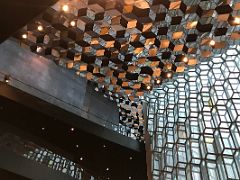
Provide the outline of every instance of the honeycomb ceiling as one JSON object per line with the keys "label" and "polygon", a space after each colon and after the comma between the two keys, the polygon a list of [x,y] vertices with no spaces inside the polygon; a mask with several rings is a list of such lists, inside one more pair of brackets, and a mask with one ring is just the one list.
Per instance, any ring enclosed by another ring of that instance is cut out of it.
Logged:
{"label": "honeycomb ceiling", "polygon": [[116,98],[124,96],[132,100],[136,99],[147,91],[168,79],[172,78],[177,73],[182,73],[187,66],[193,66],[203,59],[208,58],[217,53],[222,53],[229,45],[238,42],[240,38],[239,29],[240,19],[240,2],[227,0],[213,0],[209,1],[199,0],[170,0],[60,0],[60,1],[31,22],[19,31],[15,36],[20,40],[21,46],[48,58],[69,69],[74,69],[77,74],[97,83],[99,87],[102,87],[111,97]]}

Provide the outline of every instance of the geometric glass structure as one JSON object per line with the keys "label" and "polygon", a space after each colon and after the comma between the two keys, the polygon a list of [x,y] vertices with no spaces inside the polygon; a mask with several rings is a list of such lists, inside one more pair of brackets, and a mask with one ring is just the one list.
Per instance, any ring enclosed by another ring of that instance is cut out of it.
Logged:
{"label": "geometric glass structure", "polygon": [[176,73],[180,73],[184,71],[186,67],[196,65],[201,58],[207,58],[216,53],[222,52],[231,44],[235,41],[239,41],[240,37],[238,33],[240,22],[240,2],[236,1],[230,1],[216,0],[212,1],[202,0],[163,0],[65,0],[60,0],[54,5],[24,27],[14,36],[20,40],[21,46],[26,48],[37,54],[44,56],[62,66],[74,70],[76,74],[96,83],[109,95],[115,99],[122,97],[128,98],[132,101],[151,89],[165,79],[170,79]]}
{"label": "geometric glass structure", "polygon": [[236,45],[230,47],[224,54],[216,55],[211,59],[203,62],[195,68],[189,70],[184,74],[178,76],[178,78],[164,84],[159,88],[152,91],[146,98],[148,102],[148,130],[151,136],[152,156],[152,172],[154,180],[163,179],[192,179],[196,180],[201,179],[207,180],[224,179],[240,179],[240,54],[240,46]]}
{"label": "geometric glass structure", "polygon": [[[202,60],[210,58],[215,54],[224,53],[228,46],[235,44],[239,41],[240,37],[239,33],[240,23],[240,1],[220,0],[209,1],[204,0],[98,0],[61,0],[26,25],[14,35],[19,41],[21,46],[41,56],[43,56],[70,70],[74,70],[78,75],[96,83],[99,89],[104,92],[107,97],[118,100],[122,98],[127,101],[139,102],[139,100],[144,94],[164,81],[172,78],[176,74],[184,72],[187,67],[196,65]],[[132,126],[136,129],[141,128],[137,134],[141,134],[143,125],[141,117],[130,115],[128,119],[124,114],[120,123]]]}

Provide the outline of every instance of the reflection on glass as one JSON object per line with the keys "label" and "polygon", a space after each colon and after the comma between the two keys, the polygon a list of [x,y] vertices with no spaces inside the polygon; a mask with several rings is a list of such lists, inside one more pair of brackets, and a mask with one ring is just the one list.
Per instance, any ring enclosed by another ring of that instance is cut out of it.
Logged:
{"label": "reflection on glass", "polygon": [[148,103],[148,129],[153,140],[152,143],[152,155],[153,161],[152,172],[154,180],[163,179],[174,179],[213,180],[218,179],[222,180],[229,179],[240,179],[240,55],[240,46],[232,46],[223,55],[217,55],[208,61],[204,61],[194,69],[190,69],[183,74],[176,77],[176,79],[162,84],[160,88],[154,90],[145,97]]}

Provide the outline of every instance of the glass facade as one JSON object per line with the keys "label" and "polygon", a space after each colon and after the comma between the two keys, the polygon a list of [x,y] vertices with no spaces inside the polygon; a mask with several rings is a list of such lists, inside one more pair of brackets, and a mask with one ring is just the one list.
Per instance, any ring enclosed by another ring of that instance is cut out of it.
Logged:
{"label": "glass facade", "polygon": [[143,126],[144,122],[140,114],[135,112],[140,109],[129,106],[134,111],[130,111],[128,106],[131,103],[138,103],[142,96],[163,81],[170,79],[176,74],[184,72],[188,66],[195,66],[202,59],[207,59],[218,53],[223,53],[231,45],[239,43],[240,15],[240,0],[126,0],[100,0],[96,1],[92,0],[61,0],[18,31],[14,36],[22,47],[29,50],[34,53],[44,57],[71,71],[75,71],[76,75],[84,78],[92,82],[96,83],[98,91],[104,92],[104,96],[112,100],[119,102],[122,97],[123,102],[118,103],[120,107],[120,123],[119,132],[125,129],[127,133],[122,133],[139,140],[143,140]]}
{"label": "glass facade", "polygon": [[154,180],[165,179],[192,179],[196,180],[201,179],[207,180],[226,179],[240,179],[240,55],[240,46],[236,45],[229,48],[225,53],[215,56],[210,60],[201,62],[196,68],[190,69],[185,73],[177,77],[173,80],[162,84],[159,88],[153,90],[146,98],[148,105],[148,130],[151,136],[152,156],[152,172]]}

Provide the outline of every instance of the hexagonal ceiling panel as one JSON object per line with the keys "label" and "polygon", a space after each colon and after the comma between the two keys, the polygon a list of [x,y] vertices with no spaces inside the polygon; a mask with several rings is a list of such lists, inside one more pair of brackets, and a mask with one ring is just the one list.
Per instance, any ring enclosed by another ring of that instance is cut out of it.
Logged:
{"label": "hexagonal ceiling panel", "polygon": [[221,53],[229,44],[233,44],[240,39],[239,31],[240,17],[239,12],[240,6],[240,2],[225,0],[216,0],[212,1],[198,0],[126,0],[60,0],[60,1],[26,26],[15,36],[19,38],[22,46],[28,48],[32,51],[53,60],[57,63],[67,68],[76,70],[77,74],[97,83],[114,97],[128,96],[132,100],[137,97],[143,95],[144,91],[148,90],[167,79],[171,78],[176,73],[183,72],[186,66],[191,66],[197,64],[200,59],[210,57],[215,53]]}
{"label": "hexagonal ceiling panel", "polygon": [[99,88],[105,92],[110,98],[115,99],[123,98],[132,101],[138,101],[139,97],[144,95],[144,92],[148,91],[180,73],[184,72],[185,68],[189,66],[193,66],[204,60],[211,60],[212,55],[225,52],[229,45],[234,44],[239,44],[240,35],[239,31],[240,27],[240,0],[61,0],[39,16],[16,33],[15,36],[19,41],[22,47],[27,48],[33,52],[46,57],[67,68],[75,70],[76,74],[89,80],[97,83]]}

